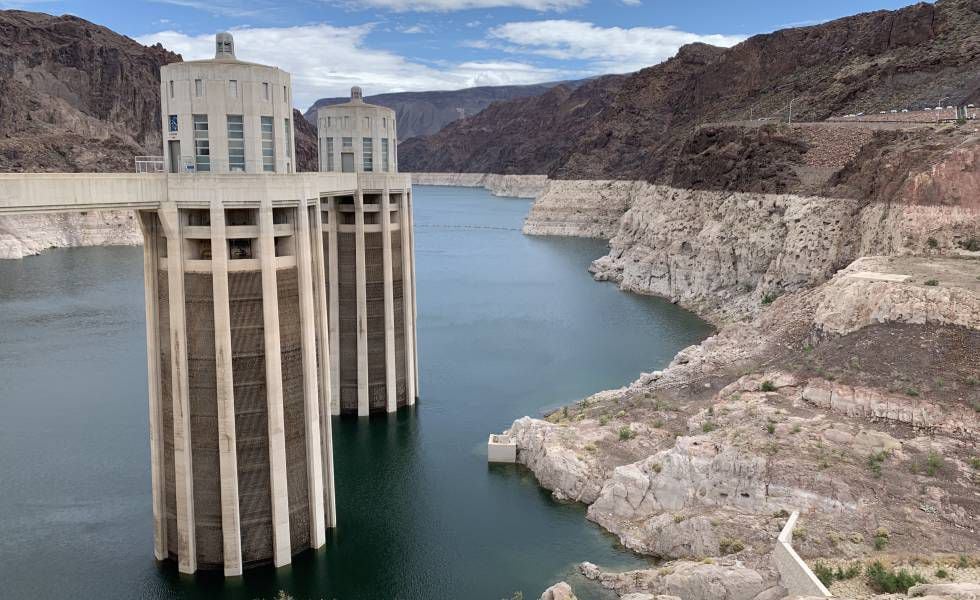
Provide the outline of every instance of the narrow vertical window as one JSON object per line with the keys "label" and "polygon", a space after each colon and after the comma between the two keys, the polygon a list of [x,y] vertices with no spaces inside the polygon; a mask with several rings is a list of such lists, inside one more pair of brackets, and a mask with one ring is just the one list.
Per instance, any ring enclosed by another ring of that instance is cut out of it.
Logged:
{"label": "narrow vertical window", "polygon": [[227,122],[228,146],[228,153],[229,171],[246,171],[245,158],[243,115],[227,115]]}
{"label": "narrow vertical window", "polygon": [[372,138],[362,138],[363,171],[368,172],[373,171],[373,142]]}
{"label": "narrow vertical window", "polygon": [[174,81],[170,79],[169,84],[169,97],[173,99],[175,94],[174,89]]}
{"label": "narrow vertical window", "polygon": [[267,82],[263,82],[263,96],[265,101],[269,101],[269,83]]}
{"label": "narrow vertical window", "polygon": [[292,158],[292,129],[290,123],[290,119],[286,118],[284,121],[284,131],[285,153],[286,158]]}
{"label": "narrow vertical window", "polygon": [[325,139],[326,145],[325,151],[326,157],[326,170],[331,172],[335,170],[334,161],[334,137],[329,137]]}
{"label": "narrow vertical window", "polygon": [[272,117],[263,116],[261,119],[261,136],[263,167],[263,171],[270,172],[275,172],[275,159],[273,121]]}
{"label": "narrow vertical window", "polygon": [[349,116],[344,116],[343,126],[345,130],[350,128]]}
{"label": "narrow vertical window", "polygon": [[209,142],[208,119],[208,115],[193,115],[193,135],[195,154],[195,167],[198,172],[207,172],[211,171]]}
{"label": "narrow vertical window", "polygon": [[238,98],[238,80],[229,80],[229,95],[233,98]]}
{"label": "narrow vertical window", "polygon": [[390,168],[389,157],[389,153],[388,138],[381,138],[382,164],[382,170],[385,172],[389,172]]}
{"label": "narrow vertical window", "polygon": [[385,129],[386,131],[387,125],[387,119],[384,117],[382,117],[382,129]]}
{"label": "narrow vertical window", "polygon": [[364,117],[363,120],[365,130],[370,130],[371,126],[371,121],[370,117]]}
{"label": "narrow vertical window", "polygon": [[195,79],[195,97],[199,97],[203,96],[203,81],[200,79]]}
{"label": "narrow vertical window", "polygon": [[283,87],[283,92],[284,102],[288,103],[288,96],[287,87],[285,84]]}

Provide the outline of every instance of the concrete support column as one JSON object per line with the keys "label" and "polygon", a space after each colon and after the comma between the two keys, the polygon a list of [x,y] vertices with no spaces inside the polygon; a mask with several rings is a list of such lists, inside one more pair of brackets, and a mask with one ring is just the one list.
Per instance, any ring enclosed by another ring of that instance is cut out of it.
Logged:
{"label": "concrete support column", "polygon": [[406,190],[402,196],[401,206],[399,207],[401,242],[403,301],[403,307],[405,334],[405,374],[407,401],[410,406],[415,404],[416,393],[416,381],[414,335],[414,299],[413,268],[414,259],[412,253],[410,232],[411,226],[408,203],[408,191]]}
{"label": "concrete support column", "polygon": [[158,281],[159,255],[158,235],[159,237],[157,213],[148,211],[137,211],[144,242],[144,286],[146,317],[147,362],[148,384],[152,503],[154,530],[154,555],[157,560],[167,559],[166,497],[164,481],[162,412],[160,375],[159,298]]}
{"label": "concrete support column", "polygon": [[397,411],[397,397],[394,312],[393,277],[391,234],[390,194],[386,177],[382,198],[380,218],[382,226],[382,242],[384,293],[384,310],[386,378],[386,411],[390,413]]}
{"label": "concrete support column", "polygon": [[281,353],[273,215],[270,196],[264,195],[259,210],[259,246],[262,286],[264,330],[264,344],[268,423],[268,440],[269,446],[274,565],[279,567],[290,563],[291,556],[286,461]]}
{"label": "concrete support column", "polygon": [[167,240],[168,290],[170,314],[170,331],[173,417],[174,425],[174,447],[177,533],[178,537],[178,568],[181,573],[194,573],[197,567],[194,507],[192,457],[189,398],[189,382],[187,366],[186,314],[184,281],[182,228],[179,211],[175,204],[167,203],[159,212]]}
{"label": "concrete support column", "polygon": [[325,521],[325,528],[336,528],[336,517],[332,439],[332,404],[331,400],[332,380],[331,368],[334,353],[330,346],[330,332],[328,328],[326,289],[326,268],[323,253],[323,232],[322,213],[323,207],[318,197],[315,207],[315,219],[311,225],[311,232],[316,242],[311,245],[313,252],[313,275],[316,304],[315,308],[317,333],[317,340],[320,350],[319,372],[321,384],[319,388],[320,412],[319,410],[322,459],[321,460]]}
{"label": "concrete support column", "polygon": [[418,362],[417,315],[416,272],[414,227],[414,199],[412,190],[410,184],[406,190],[408,201],[408,218],[409,224],[408,233],[410,241],[411,298],[412,348],[412,361],[414,372],[415,394],[411,399],[411,404],[414,405],[416,398],[420,393],[420,378]]}
{"label": "concrete support column", "polygon": [[307,193],[303,194],[296,212],[295,238],[300,316],[304,398],[305,432],[310,520],[310,539],[312,548],[322,547],[325,543],[324,502],[324,475],[322,465],[320,403],[316,349],[317,332],[314,299],[313,252],[311,248],[311,241]]}
{"label": "concrete support column", "polygon": [[357,385],[358,416],[367,416],[369,412],[368,381],[367,315],[366,292],[366,280],[364,214],[363,192],[359,186],[356,193],[355,202],[355,272],[357,315],[357,366],[358,372]]}
{"label": "concrete support column", "polygon": [[336,197],[328,198],[328,213],[327,236],[328,260],[325,268],[329,277],[329,304],[327,332],[329,336],[329,348],[333,350],[330,354],[329,361],[330,385],[330,415],[340,415],[339,338],[339,273],[338,250],[338,225],[339,213],[337,206]]}
{"label": "concrete support column", "polygon": [[220,482],[224,568],[225,576],[238,576],[242,574],[242,557],[235,410],[228,269],[228,247],[224,206],[221,198],[212,198],[210,205],[211,251],[215,347],[215,362]]}

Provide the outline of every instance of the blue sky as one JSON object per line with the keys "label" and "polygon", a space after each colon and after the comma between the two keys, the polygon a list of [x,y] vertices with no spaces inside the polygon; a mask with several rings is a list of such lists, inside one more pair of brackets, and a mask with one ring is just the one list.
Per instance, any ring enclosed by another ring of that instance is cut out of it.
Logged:
{"label": "blue sky", "polygon": [[682,2],[674,0],[307,0],[288,2],[280,0],[131,0],[127,2],[84,0],[0,0],[0,7],[80,16],[146,43],[160,42],[189,59],[213,55],[213,33],[226,29],[235,33],[239,58],[280,66],[292,73],[297,108],[304,109],[318,97],[345,95],[351,85],[362,85],[366,94],[412,90],[453,89],[478,85],[521,84],[577,78],[612,72],[629,72],[667,59],[682,44],[698,40],[728,47],[749,36],[786,27],[805,26],[864,11],[896,8],[909,4],[909,0],[824,0],[818,3],[783,0],[701,0]]}

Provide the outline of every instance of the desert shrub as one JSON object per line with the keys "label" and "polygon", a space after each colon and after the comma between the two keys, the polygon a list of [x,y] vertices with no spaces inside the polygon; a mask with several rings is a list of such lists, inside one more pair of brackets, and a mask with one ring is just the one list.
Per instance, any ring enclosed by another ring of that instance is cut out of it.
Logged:
{"label": "desert shrub", "polygon": [[845,570],[838,566],[834,573],[834,578],[841,581],[853,578],[861,574],[863,569],[860,563],[854,563],[850,565],[849,564]]}
{"label": "desert shrub", "polygon": [[971,238],[959,242],[959,245],[964,249],[971,252],[980,251],[980,238],[971,237]]}
{"label": "desert shrub", "polygon": [[651,469],[655,472],[659,474],[662,470],[662,465],[659,463],[655,463],[651,465]]}
{"label": "desert shrub", "polygon": [[874,541],[874,547],[876,551],[880,551],[884,549],[888,542],[888,533],[879,532],[875,534]]}
{"label": "desert shrub", "polygon": [[944,459],[941,454],[931,450],[926,457],[925,472],[930,476],[935,476],[944,465]]}
{"label": "desert shrub", "polygon": [[834,573],[831,567],[828,566],[821,562],[816,562],[812,569],[813,572],[823,585],[828,587],[834,582]]}
{"label": "desert shrub", "polygon": [[702,426],[702,432],[709,433],[717,429],[718,427],[716,424],[710,421],[705,421]]}
{"label": "desert shrub", "polygon": [[719,543],[719,548],[723,554],[730,554],[739,552],[745,549],[745,545],[741,540],[729,538],[723,538]]}
{"label": "desert shrub", "polygon": [[600,426],[601,425],[607,425],[609,421],[609,416],[607,415],[601,415],[599,419]]}
{"label": "desert shrub", "polygon": [[762,305],[766,305],[770,304],[778,298],[780,294],[775,292],[771,292],[764,295],[762,299]]}
{"label": "desert shrub", "polygon": [[947,578],[949,574],[948,573],[945,569],[941,568],[940,568],[936,570],[935,575],[938,578],[943,579]]}
{"label": "desert shrub", "polygon": [[974,457],[970,459],[970,463],[973,469],[978,470],[980,470],[980,457]]}
{"label": "desert shrub", "polygon": [[868,467],[876,478],[880,478],[882,473],[882,465],[889,454],[883,450],[878,452],[873,452],[868,456],[867,463]]}
{"label": "desert shrub", "polygon": [[770,421],[767,425],[767,432],[771,435],[775,433],[775,424],[771,422]]}
{"label": "desert shrub", "polygon": [[619,429],[618,434],[620,440],[625,441],[629,440],[635,437],[635,432],[628,426],[624,426]]}
{"label": "desert shrub", "polygon": [[652,426],[659,429],[664,427],[665,423],[662,419],[658,419],[654,421],[653,420]]}
{"label": "desert shrub", "polygon": [[906,593],[910,587],[916,584],[925,582],[925,579],[919,575],[911,573],[904,569],[898,570],[888,569],[877,561],[867,567],[866,572],[869,582],[870,587],[874,590],[880,593]]}
{"label": "desert shrub", "polygon": [[775,391],[776,388],[773,382],[769,380],[766,380],[761,383],[760,387],[760,391],[766,392],[770,392]]}
{"label": "desert shrub", "polygon": [[929,286],[937,286],[939,285],[939,281],[935,279],[930,279],[926,281],[925,280],[924,285]]}

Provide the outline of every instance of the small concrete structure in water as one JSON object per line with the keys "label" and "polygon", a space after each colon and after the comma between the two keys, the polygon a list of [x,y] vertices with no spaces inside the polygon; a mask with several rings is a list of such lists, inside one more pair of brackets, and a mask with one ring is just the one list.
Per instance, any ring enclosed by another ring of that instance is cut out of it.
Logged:
{"label": "small concrete structure in water", "polygon": [[517,448],[516,443],[509,434],[490,434],[487,445],[488,463],[517,463]]}
{"label": "small concrete structure in water", "polygon": [[[212,567],[232,576],[255,564],[290,564],[293,554],[325,545],[326,529],[337,526],[330,414],[342,411],[365,415],[416,403],[417,388],[411,177],[397,173],[394,114],[377,107],[335,108],[337,116],[355,119],[347,137],[359,136],[360,169],[296,174],[290,75],[280,69],[236,60],[231,34],[218,34],[215,59],[171,64],[160,68],[164,154],[155,162],[141,156],[137,174],[0,174],[0,214],[135,209],[143,232],[154,546],[157,559],[176,559],[181,573]],[[359,124],[376,113],[383,117],[372,138]],[[328,130],[320,130],[320,147],[328,144]]]}

